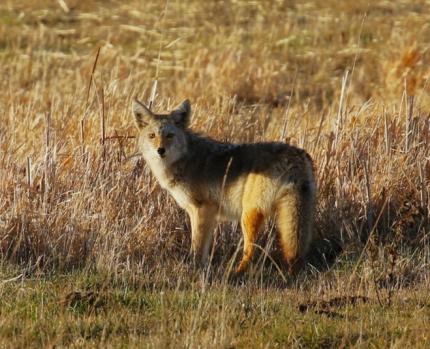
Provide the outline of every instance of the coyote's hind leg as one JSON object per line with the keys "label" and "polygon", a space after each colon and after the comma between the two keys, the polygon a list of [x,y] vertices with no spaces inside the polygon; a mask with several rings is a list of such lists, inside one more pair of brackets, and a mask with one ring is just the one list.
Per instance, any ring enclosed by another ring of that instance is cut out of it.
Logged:
{"label": "coyote's hind leg", "polygon": [[254,245],[258,235],[261,226],[264,220],[264,216],[259,209],[253,208],[255,209],[249,209],[243,212],[241,220],[241,227],[243,235],[244,240],[243,257],[236,271],[237,274],[243,273],[248,266],[252,258],[254,251]]}

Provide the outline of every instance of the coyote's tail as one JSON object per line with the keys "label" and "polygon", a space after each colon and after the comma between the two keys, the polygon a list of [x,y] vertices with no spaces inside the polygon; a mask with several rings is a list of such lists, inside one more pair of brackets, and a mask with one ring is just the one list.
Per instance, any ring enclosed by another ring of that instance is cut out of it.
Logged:
{"label": "coyote's tail", "polygon": [[276,202],[277,224],[280,243],[284,257],[289,265],[289,273],[295,273],[300,269],[303,263],[312,241],[315,198],[315,188],[313,182],[305,181],[299,185],[295,185],[287,190],[287,192]]}

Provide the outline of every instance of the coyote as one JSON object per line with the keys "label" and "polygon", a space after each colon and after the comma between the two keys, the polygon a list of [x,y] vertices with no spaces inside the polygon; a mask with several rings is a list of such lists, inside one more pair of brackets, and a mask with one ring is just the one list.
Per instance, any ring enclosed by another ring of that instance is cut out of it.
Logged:
{"label": "coyote", "polygon": [[280,245],[284,256],[289,266],[289,272],[293,273],[299,269],[311,243],[315,196],[316,188],[311,157],[303,150],[284,143],[231,144],[219,142],[192,132],[188,128],[191,111],[190,101],[186,100],[176,109],[167,114],[157,114],[136,99],[132,108],[138,132],[138,147],[141,154],[160,184],[189,215],[191,223],[192,242],[191,251],[199,263],[206,264],[213,239],[213,232],[218,221],[226,221],[240,220],[244,240],[243,257],[235,273],[241,273],[245,271],[253,255],[256,238],[265,219],[271,216],[276,216]]}

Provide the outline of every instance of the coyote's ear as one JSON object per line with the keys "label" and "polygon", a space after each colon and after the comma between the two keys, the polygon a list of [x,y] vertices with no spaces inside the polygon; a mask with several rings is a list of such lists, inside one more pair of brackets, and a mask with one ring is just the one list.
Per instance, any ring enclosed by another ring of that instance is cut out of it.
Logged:
{"label": "coyote's ear", "polygon": [[136,99],[133,101],[133,105],[132,108],[135,119],[136,124],[139,129],[143,128],[148,125],[149,121],[153,116],[154,115],[149,108],[148,108],[142,103]]}
{"label": "coyote's ear", "polygon": [[191,108],[190,101],[187,99],[182,102],[178,108],[171,113],[173,120],[178,126],[183,127],[183,128],[187,126],[191,113]]}

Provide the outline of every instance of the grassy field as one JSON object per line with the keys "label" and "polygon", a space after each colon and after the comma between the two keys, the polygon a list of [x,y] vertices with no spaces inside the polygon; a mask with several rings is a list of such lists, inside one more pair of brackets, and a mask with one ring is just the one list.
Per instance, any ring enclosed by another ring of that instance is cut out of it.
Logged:
{"label": "grassy field", "polygon": [[[0,273],[0,348],[62,347],[313,348],[349,347],[358,348],[430,348],[430,335],[427,329],[430,318],[430,198],[430,3],[426,1],[230,1],[6,0],[0,2]],[[229,273],[241,250],[241,234],[237,224],[223,224],[217,229],[215,250],[209,270],[197,270],[189,260],[190,228],[187,216],[158,185],[136,153],[131,101],[136,96],[161,111],[170,109],[187,97],[193,104],[192,129],[229,142],[284,141],[305,148],[314,159],[319,189],[314,242],[306,269],[293,278],[287,274],[277,246],[272,222],[268,222],[250,271],[239,280],[230,280]]]}

